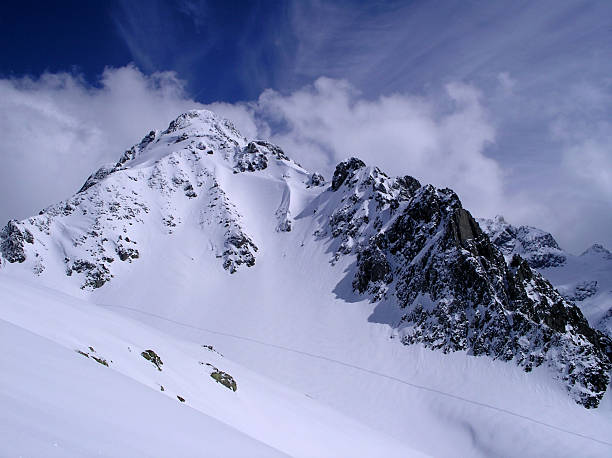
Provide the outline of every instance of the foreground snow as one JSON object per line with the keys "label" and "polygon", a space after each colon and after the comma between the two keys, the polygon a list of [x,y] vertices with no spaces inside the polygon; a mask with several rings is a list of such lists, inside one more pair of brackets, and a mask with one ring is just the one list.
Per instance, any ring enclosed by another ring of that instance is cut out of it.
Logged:
{"label": "foreground snow", "polygon": [[[363,309],[331,312],[324,323],[296,333],[297,328],[250,330],[238,321],[164,319],[118,307],[100,307],[48,289],[9,278],[0,278],[0,311],[2,348],[15,350],[2,352],[0,431],[5,439],[2,454],[32,456],[102,455],[107,456],[198,456],[204,452],[217,456],[413,456],[415,448],[437,456],[608,456],[612,448],[607,437],[612,425],[612,407],[607,397],[597,411],[587,411],[574,403],[543,374],[528,375],[511,365],[457,353],[445,355],[414,346],[407,348],[392,339],[384,339],[384,330],[361,325]],[[239,386],[235,393],[215,382],[201,360],[231,374]],[[148,347],[158,352],[164,363],[161,372],[139,355]],[[108,361],[108,368],[75,352],[79,350],[92,354],[89,345],[95,349],[95,354]],[[136,316],[153,327],[109,311]],[[334,328],[348,316],[348,324],[334,332]],[[200,345],[213,345],[224,357]]]}
{"label": "foreground snow", "polygon": [[[420,456],[406,445],[334,411],[302,393],[285,388],[230,361],[216,352],[193,343],[182,342],[139,323],[53,291],[0,278],[0,342],[4,350],[0,356],[2,375],[0,379],[0,430],[2,456],[226,456],[230,457],[287,456]],[[237,380],[238,390],[234,392],[214,381],[206,362],[229,373]],[[154,349],[164,363],[161,371],[141,356],[141,351]],[[107,361],[107,367],[74,351],[79,350]]]}

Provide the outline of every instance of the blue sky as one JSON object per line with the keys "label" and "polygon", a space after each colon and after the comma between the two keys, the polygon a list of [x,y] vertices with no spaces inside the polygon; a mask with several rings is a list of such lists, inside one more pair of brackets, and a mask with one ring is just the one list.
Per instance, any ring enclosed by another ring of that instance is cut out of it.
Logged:
{"label": "blue sky", "polygon": [[477,215],[503,214],[513,223],[535,225],[551,231],[565,247],[577,253],[595,241],[612,245],[612,1],[378,1],[374,2],[266,1],[128,1],[100,2],[15,2],[5,6],[0,21],[0,127],[5,135],[0,151],[4,166],[0,172],[0,193],[7,197],[0,203],[0,219],[22,218],[72,193],[95,167],[113,159],[152,128],[161,128],[181,111],[193,107],[209,107],[232,119],[245,134],[273,139],[305,165],[329,175],[337,161],[354,153],[394,174],[411,174],[424,181],[455,188],[467,207]]}
{"label": "blue sky", "polygon": [[294,54],[297,42],[290,29],[290,4],[280,1],[183,1],[135,0],[131,1],[87,2],[80,1],[36,2],[14,2],[0,20],[0,41],[2,45],[0,73],[4,76],[38,75],[44,72],[68,71],[82,75],[91,84],[96,84],[105,67],[119,67],[132,63],[147,74],[159,71],[174,70],[186,83],[186,88],[193,97],[200,101],[209,102],[220,100],[231,102],[256,98],[265,88],[276,87],[275,70],[284,65],[288,56]]}

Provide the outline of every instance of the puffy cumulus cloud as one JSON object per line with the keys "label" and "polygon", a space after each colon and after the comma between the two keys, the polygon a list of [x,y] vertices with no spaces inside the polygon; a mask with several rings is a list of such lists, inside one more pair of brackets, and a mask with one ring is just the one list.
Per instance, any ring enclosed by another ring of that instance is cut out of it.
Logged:
{"label": "puffy cumulus cloud", "polygon": [[458,192],[465,204],[477,214],[493,214],[499,210],[502,194],[502,172],[497,163],[484,155],[484,149],[495,137],[494,129],[481,102],[481,94],[473,87],[458,83],[448,84],[443,97],[439,100],[402,94],[394,94],[371,99],[362,98],[357,90],[344,80],[319,78],[312,85],[286,95],[270,90],[264,92],[250,108],[257,119],[265,120],[272,135],[272,140],[282,146],[307,167],[322,170],[329,174],[337,162],[351,155],[358,156],[368,163],[379,166],[392,175],[409,174],[426,183],[432,183],[440,187],[452,187]]}
{"label": "puffy cumulus cloud", "polygon": [[76,190],[90,173],[103,163],[115,161],[124,149],[135,143],[152,128],[162,128],[180,113],[193,108],[208,108],[233,121],[246,137],[268,138],[281,145],[297,160],[307,167],[331,174],[336,163],[354,154],[392,174],[410,174],[427,183],[453,187],[476,214],[494,214],[501,200],[502,175],[497,163],[483,155],[484,147],[494,139],[494,131],[482,106],[480,93],[472,87],[460,84],[447,84],[444,97],[439,101],[403,94],[395,94],[367,100],[346,81],[320,77],[311,85],[286,95],[268,89],[255,102],[232,104],[219,102],[207,105],[197,103],[185,94],[183,84],[174,73],[155,73],[147,77],[132,65],[121,68],[105,70],[97,86],[92,87],[77,76],[69,74],[45,74],[37,79],[28,78],[0,80],[0,128],[4,134],[0,150],[3,166],[0,170],[0,190],[5,198],[0,209],[2,219],[26,217],[40,208],[66,197]]}
{"label": "puffy cumulus cloud", "polygon": [[62,199],[76,191],[91,172],[102,163],[115,161],[124,149],[135,143],[152,128],[167,125],[177,114],[200,105],[185,96],[183,83],[172,73],[155,73],[147,77],[133,66],[106,69],[95,87],[90,86],[78,76],[66,73],[44,74],[38,78],[0,79],[0,130],[2,134],[0,145],[0,193],[2,197],[0,208],[0,219],[22,218],[37,212],[40,208]]}

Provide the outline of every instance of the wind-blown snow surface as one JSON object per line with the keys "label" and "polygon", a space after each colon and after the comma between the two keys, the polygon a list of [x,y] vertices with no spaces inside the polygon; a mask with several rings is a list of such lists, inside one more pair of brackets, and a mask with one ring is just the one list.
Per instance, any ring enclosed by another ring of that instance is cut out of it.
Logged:
{"label": "wind-blown snow surface", "polygon": [[[118,164],[102,168],[87,181],[81,193],[25,222],[8,225],[3,236],[2,318],[22,328],[9,333],[30,348],[46,337],[66,349],[48,356],[73,369],[85,363],[115,380],[119,390],[139,391],[137,405],[151,401],[161,410],[196,409],[204,422],[223,422],[228,427],[223,434],[236,434],[236,454],[251,446],[256,450],[307,456],[408,456],[414,450],[439,456],[609,456],[611,452],[612,408],[609,393],[604,396],[598,409],[590,411],[576,404],[543,366],[528,374],[513,364],[458,352],[446,354],[425,349],[420,345],[402,346],[390,325],[372,319],[376,305],[354,291],[345,274],[354,268],[355,256],[336,256],[336,248],[312,235],[320,228],[312,202],[322,192],[320,176],[308,173],[270,144],[247,142],[227,123],[206,112],[191,112],[177,119],[166,132],[153,132],[139,145],[129,150]],[[235,393],[214,382],[198,360],[208,362],[236,377],[238,388]],[[25,366],[9,361],[21,375],[2,383],[10,399],[24,399],[14,394],[19,381],[37,361],[31,350]],[[138,354],[151,347],[165,360],[162,373]],[[107,368],[71,350],[87,351],[89,345],[111,362]],[[204,351],[200,344],[213,344],[226,358]],[[111,425],[101,420],[100,430],[121,429],[123,419]],[[96,383],[89,402],[98,405],[100,385]],[[126,375],[138,388],[123,388]],[[175,372],[169,361],[180,361],[180,374]],[[40,284],[71,295],[42,290]],[[30,287],[33,270],[38,286]],[[192,436],[185,445],[198,444]],[[11,415],[2,424],[15,423]],[[71,378],[60,381],[70,388]],[[36,416],[27,418],[40,427]],[[58,426],[57,434],[70,434]],[[186,398],[183,406],[175,396]]]}
{"label": "wind-blown snow surface", "polygon": [[[194,343],[178,340],[140,323],[55,291],[0,278],[0,337],[4,350],[0,356],[3,375],[0,379],[0,426],[2,456],[226,456],[230,457],[281,456],[351,456],[357,449],[367,456],[420,456],[407,446],[382,433],[377,432],[325,406],[303,393],[288,389],[237,364],[213,350]],[[209,376],[212,370],[209,364],[231,374],[239,386],[235,393]],[[146,349],[153,349],[162,359],[161,371],[140,355]]]}

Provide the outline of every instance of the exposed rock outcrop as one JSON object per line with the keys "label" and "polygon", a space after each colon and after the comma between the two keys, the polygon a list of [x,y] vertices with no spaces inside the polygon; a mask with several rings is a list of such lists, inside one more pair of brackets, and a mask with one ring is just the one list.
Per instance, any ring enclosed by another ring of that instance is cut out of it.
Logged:
{"label": "exposed rock outcrop", "polygon": [[576,400],[586,407],[596,407],[608,387],[610,367],[609,338],[589,326],[580,309],[564,298],[518,254],[507,264],[501,251],[480,228],[476,220],[463,208],[457,195],[451,189],[436,189],[429,185],[417,188],[415,181],[393,179],[355,159],[351,159],[337,166],[331,191],[342,193],[342,205],[330,214],[331,239],[337,248],[335,257],[356,252],[358,260],[352,286],[360,293],[370,292],[382,308],[401,310],[401,319],[393,324],[402,342],[408,345],[417,343],[446,352],[461,351],[514,362],[529,371],[540,365],[548,366]]}
{"label": "exposed rock outcrop", "polygon": [[25,244],[34,244],[34,238],[32,234],[28,229],[24,227],[16,220],[10,220],[0,232],[0,251],[2,255],[8,262],[13,263],[17,262],[20,263],[24,262],[26,258],[25,248]]}

